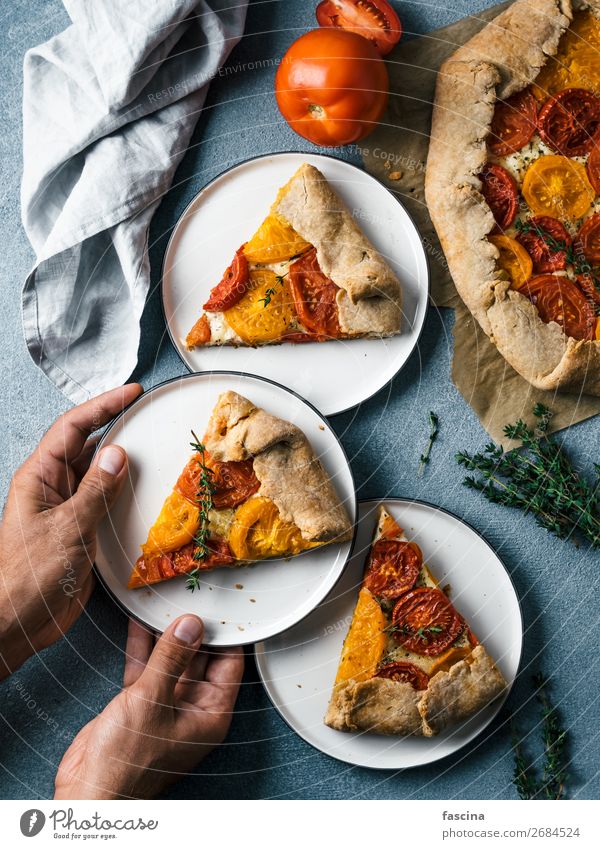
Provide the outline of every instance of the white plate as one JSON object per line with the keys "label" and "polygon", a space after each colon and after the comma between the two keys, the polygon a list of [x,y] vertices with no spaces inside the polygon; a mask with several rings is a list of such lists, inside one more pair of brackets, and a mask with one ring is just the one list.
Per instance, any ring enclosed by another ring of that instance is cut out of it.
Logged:
{"label": "white plate", "polygon": [[[354,765],[379,769],[399,769],[420,766],[452,754],[482,733],[496,715],[506,697],[496,700],[469,720],[433,738],[395,738],[366,733],[343,733],[325,726],[323,722],[344,641],[353,612],[374,527],[378,501],[359,502],[359,525],[352,557],[340,581],[324,602],[303,622],[275,638],[256,646],[257,665],[268,695],[284,720],[306,741],[327,755]],[[511,578],[496,553],[476,531],[454,515],[426,503],[386,498],[385,503],[410,538],[418,542],[435,576],[444,585],[450,583],[452,600],[495,660],[511,688],[517,673],[521,656],[523,628],[520,606]]]}
{"label": "white plate", "polygon": [[[172,341],[185,365],[192,371],[220,369],[249,372],[275,380],[305,397],[326,415],[334,415],[361,403],[386,385],[403,366],[417,343],[426,313],[429,289],[428,263],[421,238],[406,210],[390,192],[373,177],[350,164],[327,156],[295,153],[281,153],[249,160],[223,173],[205,187],[188,206],[175,228],[166,251],[163,269],[162,294],[165,317]],[[358,340],[256,348],[209,348],[187,351],[182,341],[199,315],[211,289],[221,277],[239,245],[248,240],[267,214],[279,187],[285,183],[303,162],[309,162],[321,170],[354,214],[359,225],[396,272],[403,285],[403,311],[402,334],[385,340]]]}
{"label": "white plate", "polygon": [[102,443],[113,442],[127,450],[131,473],[124,490],[99,531],[96,564],[99,574],[111,593],[129,613],[160,632],[176,617],[188,611],[202,616],[206,627],[206,644],[213,646],[237,645],[266,639],[293,625],[312,611],[333,587],[347,562],[352,542],[309,551],[287,561],[274,560],[249,568],[209,571],[194,594],[186,590],[184,577],[136,590],[127,590],[127,579],[151,525],[190,455],[191,428],[201,437],[220,392],[235,390],[268,411],[293,422],[303,430],[330,476],[354,523],[357,514],[353,478],[344,450],[325,419],[305,401],[279,385],[261,378],[228,373],[185,375],[150,389],[118,418],[104,436]]}

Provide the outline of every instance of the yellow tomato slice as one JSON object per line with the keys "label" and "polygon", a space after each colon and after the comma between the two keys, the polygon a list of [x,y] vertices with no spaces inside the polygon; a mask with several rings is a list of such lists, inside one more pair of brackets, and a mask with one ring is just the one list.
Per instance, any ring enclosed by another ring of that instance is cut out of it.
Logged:
{"label": "yellow tomato slice", "polygon": [[469,644],[458,647],[450,647],[439,656],[435,658],[433,662],[427,671],[430,677],[441,671],[448,671],[449,668],[459,661],[470,655],[474,648]]}
{"label": "yellow tomato slice", "polygon": [[291,227],[291,225],[277,214],[271,213],[263,222],[250,240],[244,245],[244,253],[248,261],[258,263],[274,263],[288,260],[292,257],[302,253],[312,246],[307,242]]}
{"label": "yellow tomato slice", "polygon": [[378,665],[383,655],[386,644],[386,620],[380,606],[368,589],[363,588],[360,592],[349,630],[342,651],[341,659],[336,678],[336,683],[340,683],[350,679],[361,681],[368,680],[374,676]]}
{"label": "yellow tomato slice", "polygon": [[240,560],[256,560],[270,557],[295,555],[306,549],[318,546],[321,543],[311,543],[304,540],[298,527],[294,524],[283,521],[276,506],[269,498],[259,496],[248,500],[236,509],[230,529],[228,541],[234,556]]}
{"label": "yellow tomato slice", "polygon": [[551,216],[560,220],[568,219],[575,220],[584,215],[589,209],[595,197],[595,193],[588,179],[585,166],[567,157],[556,155],[545,155],[533,162],[526,171],[522,186],[522,193],[528,205],[535,214]]}
{"label": "yellow tomato slice", "polygon": [[157,519],[149,532],[147,541],[142,547],[143,554],[147,555],[159,552],[165,553],[177,550],[191,541],[199,528],[199,509],[193,505],[178,492],[173,491],[165,501]]}
{"label": "yellow tomato slice", "polygon": [[250,284],[245,294],[239,302],[223,314],[228,324],[247,344],[253,345],[263,342],[273,341],[282,337],[289,329],[296,316],[293,299],[285,277],[278,277],[269,269],[255,269],[250,272]]}
{"label": "yellow tomato slice", "polygon": [[511,282],[511,288],[518,289],[528,280],[532,273],[533,269],[533,263],[530,256],[523,246],[513,239],[507,236],[501,235],[492,235],[487,238],[498,250],[500,255],[497,261],[497,264],[501,270],[505,271]]}
{"label": "yellow tomato slice", "polygon": [[549,59],[536,79],[533,88],[535,96],[542,101],[564,89],[573,87],[587,89],[600,95],[600,64],[597,59],[600,48],[600,21],[588,12],[575,13],[571,26],[561,39],[557,55]]}

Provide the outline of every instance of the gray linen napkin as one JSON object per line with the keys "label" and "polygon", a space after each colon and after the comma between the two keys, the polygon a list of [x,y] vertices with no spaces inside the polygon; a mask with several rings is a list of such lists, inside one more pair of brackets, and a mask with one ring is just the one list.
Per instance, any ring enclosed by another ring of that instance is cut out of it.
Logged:
{"label": "gray linen napkin", "polygon": [[63,0],[73,25],[46,43],[27,52],[24,64],[24,170],[22,184],[22,221],[37,258],[23,289],[23,323],[26,342],[33,361],[76,404],[99,392],[124,382],[135,368],[140,333],[139,322],[149,286],[148,233],[150,221],[186,149],[211,80],[243,33],[248,0]]}

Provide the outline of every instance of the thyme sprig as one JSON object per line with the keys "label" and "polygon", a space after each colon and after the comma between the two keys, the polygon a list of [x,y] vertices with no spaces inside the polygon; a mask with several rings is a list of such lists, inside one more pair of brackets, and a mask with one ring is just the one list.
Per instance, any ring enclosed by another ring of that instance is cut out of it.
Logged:
{"label": "thyme sprig", "polygon": [[549,681],[542,673],[538,673],[531,678],[536,689],[536,696],[541,707],[542,737],[544,753],[541,776],[537,777],[533,765],[527,763],[521,739],[513,726],[513,751],[515,759],[513,782],[521,799],[527,800],[543,798],[557,800],[565,798],[568,775],[566,766],[567,762],[567,732],[563,727],[556,707],[552,704],[548,695]]}
{"label": "thyme sprig", "polygon": [[[274,297],[277,291],[275,287],[268,287],[265,291],[265,297],[258,300],[263,303],[263,308],[265,308],[270,304],[272,297]],[[279,286],[283,286],[283,280],[285,275],[276,275],[276,281]]]}
{"label": "thyme sprig", "polygon": [[573,265],[576,273],[582,275],[590,275],[592,272],[592,267],[583,254],[580,248],[574,243],[569,244],[563,239],[559,240],[554,237],[547,231],[543,229],[540,225],[529,220],[524,220],[518,219],[515,223],[515,227],[518,233],[534,233],[541,238],[549,249],[554,253],[565,252],[567,263]]}
{"label": "thyme sprig", "polygon": [[481,477],[467,476],[462,483],[469,488],[481,492],[490,502],[520,509],[535,516],[538,524],[562,539],[583,538],[594,548],[600,547],[600,465],[594,464],[595,478],[592,483],[580,475],[565,452],[547,433],[552,414],[543,404],[537,404],[533,411],[537,419],[537,426],[531,430],[522,419],[504,428],[504,432],[509,439],[521,441],[521,446],[508,452],[492,442],[485,446],[484,451],[472,455],[464,451],[456,454],[456,461],[468,470],[478,472]]}
{"label": "thyme sprig", "polygon": [[[195,500],[199,507],[199,526],[193,538],[194,548],[193,559],[197,561],[204,560],[210,553],[207,542],[209,535],[209,528],[210,522],[209,513],[212,508],[214,487],[213,482],[213,473],[206,463],[206,449],[192,429],[193,440],[190,444],[193,450],[199,455],[198,462],[200,469],[200,473]],[[200,587],[200,571],[197,567],[189,573],[186,582],[186,588],[193,592]]]}
{"label": "thyme sprig", "polygon": [[437,438],[439,431],[439,421],[438,417],[434,412],[430,411],[428,417],[430,428],[429,438],[424,453],[421,453],[417,474],[422,475],[426,465],[430,463],[430,456],[433,445]]}

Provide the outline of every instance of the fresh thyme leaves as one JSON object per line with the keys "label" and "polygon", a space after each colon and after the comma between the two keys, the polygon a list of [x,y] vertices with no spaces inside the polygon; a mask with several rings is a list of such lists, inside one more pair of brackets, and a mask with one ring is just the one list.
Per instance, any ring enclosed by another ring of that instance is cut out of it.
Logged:
{"label": "fresh thyme leaves", "polygon": [[551,702],[548,695],[549,682],[541,672],[532,677],[538,701],[541,707],[542,737],[544,748],[544,756],[541,777],[537,779],[533,765],[527,763],[522,743],[515,729],[513,727],[513,749],[515,760],[515,767],[513,775],[513,782],[521,799],[529,800],[543,798],[557,800],[565,798],[565,788],[568,777],[566,766],[567,755],[566,751],[567,731],[561,727],[561,721],[556,708]]}
{"label": "fresh thyme leaves", "polygon": [[196,589],[200,590],[200,569],[194,568],[188,575],[186,581],[186,589],[190,590],[193,593]]}
{"label": "fresh thyme leaves", "polygon": [[[196,501],[199,506],[199,513],[200,523],[193,540],[195,545],[194,560],[203,560],[209,553],[207,542],[209,534],[209,512],[212,508],[213,480],[212,470],[206,464],[206,448],[199,440],[193,430],[192,435],[194,439],[189,445],[200,455],[198,461],[200,468],[200,474],[196,496]],[[189,578],[187,588],[194,590],[198,585],[196,581],[193,588],[189,586]]]}
{"label": "fresh thyme leaves", "polygon": [[392,623],[383,629],[385,632],[390,634],[397,633],[414,638],[417,637],[423,641],[427,642],[428,635],[433,634],[442,633],[444,629],[440,626],[420,627],[415,631],[406,626],[402,626]]}
{"label": "fresh thyme leaves", "polygon": [[437,438],[439,430],[439,420],[437,416],[434,412],[430,411],[428,419],[429,420],[430,430],[428,442],[424,453],[421,453],[417,475],[422,475],[426,465],[430,462],[430,456],[433,445]]}
{"label": "fresh thyme leaves", "polygon": [[506,453],[502,447],[489,442],[482,453],[471,455],[465,451],[456,454],[456,461],[468,470],[478,472],[481,477],[467,476],[462,483],[469,488],[481,492],[490,502],[518,508],[535,516],[539,524],[561,539],[583,538],[594,548],[600,547],[600,464],[594,464],[595,480],[591,482],[580,475],[565,452],[547,433],[552,413],[543,404],[537,404],[533,411],[537,419],[537,428],[531,429],[521,420],[504,428],[507,438],[521,441],[521,446]]}
{"label": "fresh thyme leaves", "polygon": [[530,219],[525,221],[518,219],[515,223],[515,227],[518,233],[534,233],[542,239],[551,252],[555,253],[562,252],[566,252],[566,259],[567,263],[573,265],[576,273],[582,275],[592,274],[592,267],[583,254],[580,248],[575,244],[567,245],[566,240],[558,240],[545,230],[538,224],[532,223]]}
{"label": "fresh thyme leaves", "polygon": [[[266,308],[270,303],[272,298],[276,293],[275,287],[268,287],[265,291],[265,297],[258,300],[263,303],[263,308]],[[285,275],[275,275],[276,281],[279,286],[283,286],[283,280]]]}

